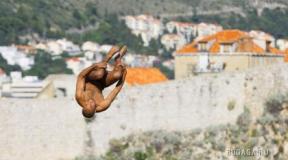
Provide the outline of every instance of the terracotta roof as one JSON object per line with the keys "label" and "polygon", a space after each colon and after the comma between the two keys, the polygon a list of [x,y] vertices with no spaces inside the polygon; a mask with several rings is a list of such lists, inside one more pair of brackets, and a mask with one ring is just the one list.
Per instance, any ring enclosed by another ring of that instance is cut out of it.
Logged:
{"label": "terracotta roof", "polygon": [[285,54],[284,59],[285,62],[288,62],[288,54]]}
{"label": "terracotta roof", "polygon": [[36,48],[32,47],[34,46],[26,45],[16,45],[16,47],[18,50],[22,50],[32,53],[36,52]]}
{"label": "terracotta roof", "polygon": [[190,44],[186,45],[182,48],[176,51],[177,54],[194,53],[198,52],[197,45],[196,47],[197,42],[195,41]]}
{"label": "terracotta roof", "polygon": [[70,58],[66,58],[65,61],[69,61],[78,62],[80,61],[80,58],[78,57],[74,57]]}
{"label": "terracotta roof", "polygon": [[277,54],[284,54],[284,52],[278,49],[273,47],[269,47],[269,51],[272,53]]}
{"label": "terracotta roof", "polygon": [[210,36],[205,37],[199,41],[204,42],[206,42],[214,39],[218,41],[220,43],[227,43],[234,42],[242,38],[247,37],[248,37],[247,33],[245,32],[243,32],[239,30],[224,30],[226,31],[222,31]]}
{"label": "terracotta roof", "polygon": [[285,53],[284,60],[286,62],[288,62],[288,49],[287,49],[283,52]]}
{"label": "terracotta roof", "polygon": [[130,85],[140,85],[156,83],[163,82],[168,80],[166,77],[159,69],[155,68],[127,68],[126,84],[127,83]]}
{"label": "terracotta roof", "polygon": [[4,70],[5,69],[0,68],[0,75],[5,75],[6,74]]}
{"label": "terracotta roof", "polygon": [[[264,54],[266,51],[262,48],[252,41],[252,37],[250,37],[248,33],[243,31],[237,30],[224,30],[212,35],[206,36],[189,44],[185,46],[181,49],[175,52],[178,54],[181,54],[194,53],[198,52],[197,45],[199,43],[207,43],[207,42],[211,43],[210,49],[209,47],[208,50],[211,54],[214,53],[219,53],[220,51],[220,45],[223,43],[238,43],[238,47],[235,52],[251,52],[259,54]],[[282,52],[275,48],[270,46],[269,49],[270,53],[281,54]]]}
{"label": "terracotta roof", "polygon": [[254,43],[252,43],[252,51],[259,54],[264,54],[265,50],[261,48],[261,47]]}
{"label": "terracotta roof", "polygon": [[28,45],[17,45],[15,46],[19,49],[35,50],[33,49],[36,49],[32,46]]}

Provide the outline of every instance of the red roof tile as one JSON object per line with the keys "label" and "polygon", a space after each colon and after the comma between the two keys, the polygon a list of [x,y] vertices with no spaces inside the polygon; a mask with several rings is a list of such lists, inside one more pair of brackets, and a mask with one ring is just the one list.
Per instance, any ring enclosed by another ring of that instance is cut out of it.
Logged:
{"label": "red roof tile", "polygon": [[155,68],[127,68],[126,84],[127,83],[131,85],[141,85],[155,83],[163,82],[168,80],[166,77],[159,69]]}
{"label": "red roof tile", "polygon": [[[213,53],[219,53],[220,51],[220,44],[225,43],[235,43],[235,42],[240,44],[237,48],[237,52],[251,52],[259,54],[264,54],[266,50],[262,48],[252,41],[252,37],[250,37],[248,33],[238,30],[225,30],[209,36],[207,36],[197,41],[192,42],[192,43],[185,46],[177,51],[176,52],[177,54],[181,54],[194,53],[198,52],[197,45],[200,41],[201,42],[207,43],[208,42],[213,44],[208,48],[208,52]],[[275,48],[270,46],[269,49],[270,53],[280,54],[282,52]],[[241,44],[240,41],[240,40],[246,39],[245,41],[241,41]]]}

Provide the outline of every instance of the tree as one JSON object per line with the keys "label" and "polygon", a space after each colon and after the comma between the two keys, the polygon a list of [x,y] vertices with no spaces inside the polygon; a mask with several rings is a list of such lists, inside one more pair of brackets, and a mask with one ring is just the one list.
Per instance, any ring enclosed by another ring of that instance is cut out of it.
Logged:
{"label": "tree", "polygon": [[7,61],[2,55],[1,53],[0,55],[0,68],[2,68],[6,73],[7,74],[8,74],[9,76],[10,72],[15,71],[21,71],[21,67],[18,65],[9,65]]}
{"label": "tree", "polygon": [[155,65],[153,66],[157,68],[161,70],[160,71],[164,74],[165,74],[165,76],[169,79],[174,79],[174,71],[170,69],[163,65],[162,65],[161,61],[160,63],[153,64]]}
{"label": "tree", "polygon": [[49,75],[50,74],[59,74],[61,73],[72,74],[72,72],[69,68],[68,70],[65,62],[63,58],[61,58],[53,60],[51,55],[50,54],[45,52],[46,51],[39,50],[35,57],[34,56],[35,63],[32,68],[24,73],[26,75],[30,75],[37,76],[41,79],[43,79]]}

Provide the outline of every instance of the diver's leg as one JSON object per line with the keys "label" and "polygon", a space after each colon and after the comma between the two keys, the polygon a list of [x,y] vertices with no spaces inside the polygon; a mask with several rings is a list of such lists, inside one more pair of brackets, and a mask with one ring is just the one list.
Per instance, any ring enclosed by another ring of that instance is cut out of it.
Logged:
{"label": "diver's leg", "polygon": [[86,78],[91,81],[94,81],[102,79],[107,71],[106,70],[105,68],[99,68],[92,70],[87,76]]}
{"label": "diver's leg", "polygon": [[116,63],[116,64],[113,70],[108,72],[104,80],[105,87],[107,87],[113,84],[121,79],[124,71],[125,70],[125,66],[120,62],[121,63]]}
{"label": "diver's leg", "polygon": [[[115,54],[119,52],[119,53],[115,59],[116,62],[116,60],[119,61],[120,60],[127,50],[127,47],[125,46],[120,49],[118,46],[113,46],[107,54],[107,55],[102,62],[106,63],[107,64]],[[97,68],[97,67],[87,75],[88,80],[94,81],[99,80],[101,80],[106,74],[107,76],[107,73],[106,68]]]}
{"label": "diver's leg", "polygon": [[122,62],[122,57],[126,54],[127,50],[127,47],[125,46],[123,46],[120,50],[119,54],[115,57],[115,65],[113,70],[108,72],[107,73],[105,79],[104,77],[104,81],[105,87],[107,87],[113,84],[122,78],[123,73],[126,68],[124,64]]}
{"label": "diver's leg", "polygon": [[103,59],[103,63],[104,62],[108,63],[117,52],[119,52],[119,50],[120,50],[118,46],[113,46],[107,54],[105,58]]}

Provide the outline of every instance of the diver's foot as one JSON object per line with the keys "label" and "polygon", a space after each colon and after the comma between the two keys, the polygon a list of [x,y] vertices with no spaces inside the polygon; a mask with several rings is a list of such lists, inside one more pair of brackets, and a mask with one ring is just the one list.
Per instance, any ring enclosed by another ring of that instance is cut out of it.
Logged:
{"label": "diver's foot", "polygon": [[127,50],[127,46],[122,46],[118,54],[116,55],[115,60],[116,61],[120,61],[118,60],[122,59],[122,57],[126,54]]}
{"label": "diver's foot", "polygon": [[113,46],[107,54],[105,59],[104,62],[108,63],[114,55],[118,53],[120,50],[121,49],[117,46]]}

